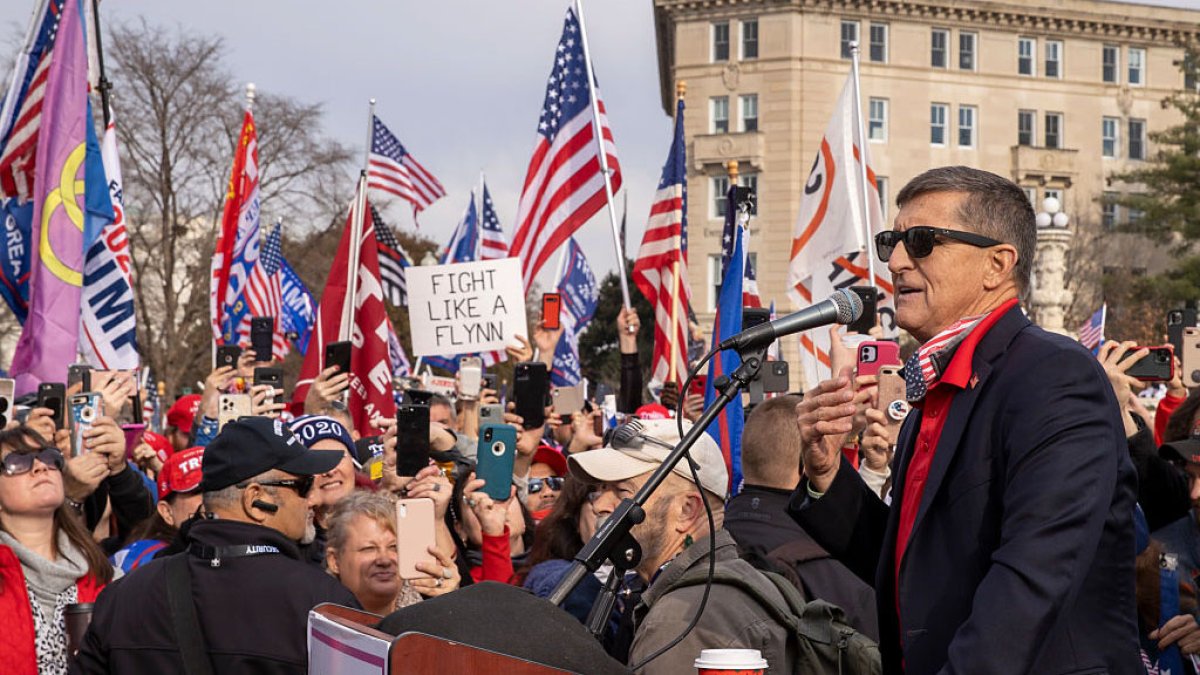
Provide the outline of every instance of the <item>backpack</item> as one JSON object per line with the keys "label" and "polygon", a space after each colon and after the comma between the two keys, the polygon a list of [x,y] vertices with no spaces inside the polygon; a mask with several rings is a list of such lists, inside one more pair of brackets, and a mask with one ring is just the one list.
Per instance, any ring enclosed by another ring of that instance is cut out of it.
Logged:
{"label": "backpack", "polygon": [[[768,571],[760,571],[775,587],[786,601],[786,606],[780,604],[777,599],[764,595],[760,589],[743,577],[718,567],[714,570],[713,583],[735,587],[769,611],[775,620],[788,628],[796,647],[797,659],[796,675],[882,675],[882,666],[880,652],[877,644],[848,625],[843,610],[822,600],[805,601],[796,587],[782,575]],[[690,570],[672,585],[671,589],[706,584],[708,565],[701,565],[697,568]]]}

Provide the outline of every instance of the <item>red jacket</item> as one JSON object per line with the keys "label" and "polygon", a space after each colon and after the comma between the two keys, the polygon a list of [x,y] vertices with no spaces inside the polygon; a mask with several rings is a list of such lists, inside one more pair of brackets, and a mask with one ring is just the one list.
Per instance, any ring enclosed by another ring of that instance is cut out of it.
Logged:
{"label": "red jacket", "polygon": [[[17,557],[10,547],[0,545],[0,654],[5,655],[0,661],[0,675],[34,675],[38,674],[33,618],[23,570]],[[93,603],[104,586],[88,574],[76,581],[79,603]]]}
{"label": "red jacket", "polygon": [[1163,437],[1170,417],[1174,412],[1187,398],[1182,397],[1178,397],[1167,394],[1160,401],[1157,407],[1154,420],[1154,441],[1156,446],[1164,444]]}
{"label": "red jacket", "polygon": [[474,567],[470,570],[472,578],[475,582],[490,581],[511,584],[517,583],[511,559],[510,534],[507,524],[501,536],[482,534],[482,564]]}

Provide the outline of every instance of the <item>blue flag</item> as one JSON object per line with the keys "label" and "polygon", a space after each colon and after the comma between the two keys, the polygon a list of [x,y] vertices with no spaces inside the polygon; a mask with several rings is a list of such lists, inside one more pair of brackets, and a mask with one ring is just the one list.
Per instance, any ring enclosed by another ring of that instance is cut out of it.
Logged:
{"label": "blue flag", "polygon": [[279,267],[282,302],[281,325],[285,333],[300,354],[306,354],[314,320],[316,304],[311,294],[304,283],[286,260],[281,254]]}
{"label": "blue flag", "polygon": [[574,238],[568,240],[567,259],[562,279],[558,283],[557,289],[560,294],[562,311],[560,318],[564,330],[556,348],[551,375],[551,383],[556,386],[574,386],[582,380],[581,368],[578,351],[578,336],[594,315],[598,304],[598,284],[583,251]]}
{"label": "blue flag", "polygon": [[[745,234],[744,229],[735,224],[731,244],[731,250],[722,280],[713,330],[713,347],[742,330],[744,254]],[[705,431],[717,442],[723,453],[730,478],[730,496],[735,496],[740,489],[742,481],[740,462],[742,433],[744,425],[744,411],[739,397],[733,400],[711,424]],[[719,376],[730,376],[740,364],[740,358],[736,352],[727,350],[719,353],[710,363],[705,390],[705,406],[711,405],[716,397],[714,382]],[[731,188],[726,220],[735,220],[736,216]]]}
{"label": "blue flag", "polygon": [[21,324],[25,323],[28,313],[30,266],[31,262],[33,202],[18,203],[18,199],[12,198],[0,202],[0,217],[4,217],[4,246],[0,248],[0,294]]}
{"label": "blue flag", "polygon": [[475,203],[474,192],[472,191],[469,205],[462,219],[456,228],[440,260],[441,264],[468,262],[476,260],[479,244],[479,224],[478,213]]}

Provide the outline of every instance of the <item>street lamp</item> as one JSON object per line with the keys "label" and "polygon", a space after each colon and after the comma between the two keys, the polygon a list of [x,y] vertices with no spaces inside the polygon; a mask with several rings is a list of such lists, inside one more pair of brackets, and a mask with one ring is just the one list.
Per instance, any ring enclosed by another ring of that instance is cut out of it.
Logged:
{"label": "street lamp", "polygon": [[1069,221],[1069,217],[1061,209],[1061,203],[1056,197],[1048,197],[1043,200],[1042,206],[1044,211],[1038,213],[1035,218],[1036,224],[1039,229],[1043,229],[1052,227],[1061,228],[1067,228]]}

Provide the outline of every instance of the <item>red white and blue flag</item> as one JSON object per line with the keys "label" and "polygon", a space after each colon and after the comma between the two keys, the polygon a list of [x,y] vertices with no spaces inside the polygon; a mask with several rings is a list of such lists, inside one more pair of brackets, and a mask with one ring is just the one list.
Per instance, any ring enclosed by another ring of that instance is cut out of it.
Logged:
{"label": "red white and blue flag", "polygon": [[1094,353],[1098,353],[1099,348],[1104,339],[1104,331],[1106,319],[1106,302],[1100,307],[1079,330],[1079,340],[1083,345]]}
{"label": "red white and blue flag", "polygon": [[593,317],[598,306],[599,288],[596,278],[583,251],[574,238],[568,241],[567,257],[563,275],[557,286],[561,301],[560,322],[563,328],[563,333],[557,345],[551,372],[551,383],[557,386],[573,386],[582,381],[582,371],[578,350],[579,335]]}
{"label": "red white and blue flag", "polygon": [[376,230],[381,279],[385,298],[394,307],[407,306],[406,269],[412,265],[394,233],[382,219],[376,209],[372,204],[371,211]]}
{"label": "red white and blue flag", "polygon": [[62,15],[63,0],[39,0],[32,17],[21,51],[17,54],[13,69],[13,76],[0,106],[0,195],[28,200],[33,197],[33,183],[38,135],[42,124],[42,111],[50,65]]}
{"label": "red white and blue flag", "polygon": [[[605,182],[597,149],[588,82],[588,67],[585,61],[579,23],[572,9],[568,9],[539,120],[537,140],[523,185],[510,255],[520,258],[525,289],[529,290],[540,270],[569,238],[606,204]],[[621,187],[622,177],[611,130],[596,84],[597,109],[613,194]]]}
{"label": "red white and blue flag", "polygon": [[487,260],[504,258],[509,256],[509,243],[501,228],[490,193],[485,182],[482,189],[482,210],[480,240],[480,260]]}
{"label": "red white and blue flag", "polygon": [[398,197],[411,203],[413,211],[414,221],[421,211],[446,194],[440,182],[413,157],[399,140],[378,117],[373,116],[372,140],[368,161],[368,194],[376,198]]}
{"label": "red white and blue flag", "polygon": [[236,148],[219,231],[211,264],[210,293],[210,310],[215,340],[220,344],[240,344],[242,336],[249,336],[249,314],[242,296],[259,254],[259,181],[256,130],[252,112],[247,110],[244,116],[242,128]]}
{"label": "red white and blue flag", "polygon": [[451,236],[440,258],[440,264],[450,264],[478,260],[480,233],[478,214],[473,191],[472,191],[468,206]]}
{"label": "red white and blue flag", "polygon": [[281,317],[283,310],[282,276],[280,272],[282,264],[281,237],[281,224],[277,223],[268,234],[262,245],[257,263],[252,270],[245,291],[245,299],[249,316],[272,317],[274,321],[272,351],[274,359],[283,360],[287,355],[289,348]]}

